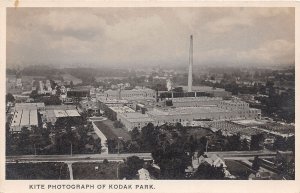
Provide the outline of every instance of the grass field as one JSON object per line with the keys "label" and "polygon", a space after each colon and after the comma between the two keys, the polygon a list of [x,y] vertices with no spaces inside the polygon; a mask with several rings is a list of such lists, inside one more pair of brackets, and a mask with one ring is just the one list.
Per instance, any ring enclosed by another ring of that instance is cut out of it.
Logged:
{"label": "grass field", "polygon": [[47,180],[70,179],[69,175],[69,171],[67,165],[63,163],[15,163],[11,164],[6,164],[6,179],[9,180],[28,180],[32,179]]}
{"label": "grass field", "polygon": [[96,121],[94,122],[96,125],[101,131],[108,139],[115,139],[119,137],[121,137],[126,141],[131,139],[129,133],[122,128],[116,128],[113,126],[113,122],[110,120],[106,120],[104,121]]}
{"label": "grass field", "polygon": [[189,135],[199,139],[200,138],[204,136],[206,136],[210,134],[213,134],[213,132],[207,129],[203,128],[188,128],[187,131]]}
{"label": "grass field", "polygon": [[[73,170],[73,174],[74,180],[94,179],[94,180],[98,179],[109,180],[113,180],[117,179],[117,172],[118,162],[111,162],[107,163],[73,163],[72,166]],[[98,170],[95,169],[96,165],[98,168]]]}
{"label": "grass field", "polygon": [[237,177],[241,180],[247,180],[250,174],[254,172],[253,170],[243,164],[238,161],[232,160],[225,160],[225,164],[227,165],[227,170],[233,175]]}

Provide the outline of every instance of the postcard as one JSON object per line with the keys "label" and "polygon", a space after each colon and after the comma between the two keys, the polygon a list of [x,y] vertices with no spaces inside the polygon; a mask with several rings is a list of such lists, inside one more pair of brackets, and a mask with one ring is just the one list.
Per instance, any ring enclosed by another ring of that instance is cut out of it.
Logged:
{"label": "postcard", "polygon": [[261,192],[266,193],[299,192],[298,156],[295,152],[300,143],[296,133],[297,123],[296,80],[298,80],[296,64],[299,60],[299,27],[299,5],[295,2],[208,2],[192,1],[188,2],[156,1],[39,1],[17,0],[1,2],[1,88],[3,95],[2,111],[1,170],[0,192],[6,193],[17,192],[148,192],[156,193],[171,192],[211,193],[220,192]]}

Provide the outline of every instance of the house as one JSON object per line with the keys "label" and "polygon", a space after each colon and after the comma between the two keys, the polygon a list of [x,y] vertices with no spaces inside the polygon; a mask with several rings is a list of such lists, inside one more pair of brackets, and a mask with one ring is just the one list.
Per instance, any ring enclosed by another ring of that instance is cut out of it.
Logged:
{"label": "house", "polygon": [[225,168],[227,167],[223,159],[222,159],[218,156],[215,154],[204,154],[206,155],[202,155],[198,158],[194,158],[195,156],[195,155],[193,156],[192,165],[193,168],[196,169],[198,168],[200,164],[205,163],[209,164],[209,165],[217,167],[221,167]]}
{"label": "house", "polygon": [[143,168],[142,168],[139,170],[138,171],[139,180],[151,180],[150,174],[148,170]]}
{"label": "house", "polygon": [[277,151],[276,157],[276,161],[279,162],[284,162],[288,163],[292,161],[293,159],[294,161],[294,156],[292,151]]}
{"label": "house", "polygon": [[256,174],[252,173],[249,175],[249,180],[270,180],[271,178],[271,174],[268,172],[257,172]]}
{"label": "house", "polygon": [[[231,178],[231,179],[235,178],[234,176],[230,174],[230,173],[227,169],[227,165],[226,165],[224,160],[216,154],[213,154],[207,153],[198,157],[198,153],[195,153],[193,157],[192,158],[192,166],[193,172],[197,171],[198,167],[202,164],[208,165],[216,167],[222,167],[226,178]],[[186,170],[186,172],[190,173],[191,172],[191,168],[189,166]]]}
{"label": "house", "polygon": [[85,112],[94,113],[99,113],[100,111],[100,109],[97,101],[87,100],[84,100],[80,101],[80,106]]}

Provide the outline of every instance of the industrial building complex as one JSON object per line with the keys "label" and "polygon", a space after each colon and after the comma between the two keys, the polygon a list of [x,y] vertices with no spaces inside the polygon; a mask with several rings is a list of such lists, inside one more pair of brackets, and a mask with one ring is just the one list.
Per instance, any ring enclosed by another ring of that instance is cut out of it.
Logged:
{"label": "industrial building complex", "polygon": [[261,110],[248,107],[250,105],[238,99],[226,99],[232,94],[222,89],[218,89],[205,86],[199,87],[193,87],[192,83],[193,69],[192,64],[193,66],[193,40],[191,35],[188,80],[188,87],[182,87],[183,92],[163,91],[159,92],[148,88],[142,88],[130,90],[109,90],[100,94],[97,94],[97,100],[99,101],[100,107],[103,111],[110,111],[111,119],[113,120],[117,120],[123,123],[127,130],[131,130],[136,127],[140,129],[149,123],[159,126],[165,124],[185,123],[185,125],[198,120],[208,120],[212,121],[227,120],[254,119],[260,119],[261,115]]}

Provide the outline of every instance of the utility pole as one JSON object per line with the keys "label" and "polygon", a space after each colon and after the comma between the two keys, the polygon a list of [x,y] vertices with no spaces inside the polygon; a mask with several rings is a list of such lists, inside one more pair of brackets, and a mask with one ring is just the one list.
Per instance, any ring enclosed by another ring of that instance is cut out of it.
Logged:
{"label": "utility pole", "polygon": [[119,142],[120,140],[118,138],[118,156],[120,152],[119,151]]}
{"label": "utility pole", "polygon": [[117,169],[117,179],[119,179],[119,165],[123,162],[118,162]]}
{"label": "utility pole", "polygon": [[119,141],[123,139],[123,137],[118,137],[118,156],[120,153],[119,149],[120,151],[120,146],[119,148],[120,144],[119,143],[121,142]]}
{"label": "utility pole", "polygon": [[208,144],[208,139],[206,142],[206,152],[207,154]]}
{"label": "utility pole", "polygon": [[72,141],[71,144],[71,150],[70,154],[72,157]]}
{"label": "utility pole", "polygon": [[36,150],[36,145],[34,143],[34,151],[35,157],[37,155]]}

